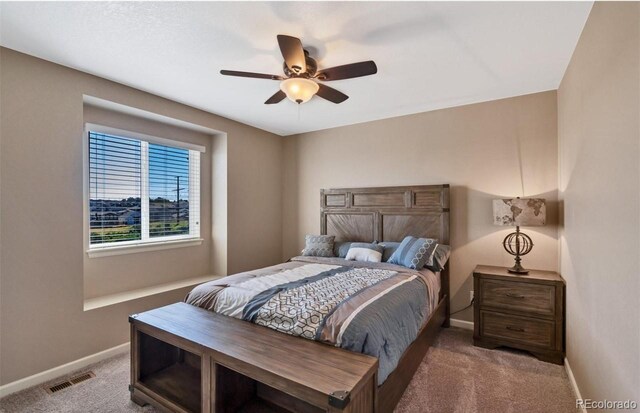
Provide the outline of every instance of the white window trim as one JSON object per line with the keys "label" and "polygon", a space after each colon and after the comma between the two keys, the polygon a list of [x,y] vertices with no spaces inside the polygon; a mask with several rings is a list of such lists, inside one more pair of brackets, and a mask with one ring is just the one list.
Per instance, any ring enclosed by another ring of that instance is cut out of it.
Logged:
{"label": "white window trim", "polygon": [[[83,190],[84,244],[87,255],[92,258],[135,253],[201,245],[204,240],[200,236],[200,226],[201,214],[199,178],[200,168],[200,153],[205,153],[205,147],[198,145],[167,139],[130,131],[89,123],[85,123],[83,134]],[[190,222],[190,234],[174,236],[150,238],[148,233],[149,223],[148,152],[143,149],[141,162],[148,166],[142,168],[141,187],[141,227],[148,230],[141,230],[141,240],[129,241],[124,241],[108,244],[90,245],[90,213],[89,209],[90,193],[90,163],[88,135],[90,131],[137,139],[141,140],[143,147],[148,147],[148,143],[152,143],[186,149],[192,153],[197,151],[199,156],[190,156],[189,170]],[[200,216],[195,216],[196,204]],[[198,177],[194,176],[193,171],[198,171]]]}

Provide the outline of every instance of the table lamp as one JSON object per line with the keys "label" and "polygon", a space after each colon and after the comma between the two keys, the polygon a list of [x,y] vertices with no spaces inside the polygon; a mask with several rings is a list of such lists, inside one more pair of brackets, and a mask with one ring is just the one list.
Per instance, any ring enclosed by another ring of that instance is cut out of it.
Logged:
{"label": "table lamp", "polygon": [[545,225],[546,211],[545,199],[539,198],[518,198],[508,199],[497,199],[493,200],[493,208],[494,224],[501,226],[516,226],[516,231],[511,233],[506,236],[503,242],[503,246],[508,253],[515,256],[515,265],[507,270],[511,273],[522,275],[526,275],[529,271],[522,267],[521,262],[521,257],[529,253],[532,249],[533,243],[530,237],[520,231],[520,226],[541,226]]}

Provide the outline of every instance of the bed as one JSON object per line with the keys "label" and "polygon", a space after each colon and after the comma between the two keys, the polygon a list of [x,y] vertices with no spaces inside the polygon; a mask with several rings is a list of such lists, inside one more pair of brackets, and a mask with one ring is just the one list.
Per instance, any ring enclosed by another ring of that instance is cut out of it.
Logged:
{"label": "bed", "polygon": [[[186,303],[222,315],[216,321],[231,324],[233,318],[246,321],[237,325],[244,328],[247,320],[279,332],[272,337],[280,347],[299,345],[301,337],[323,343],[312,348],[321,352],[332,346],[377,357],[371,395],[360,397],[369,399],[352,405],[350,410],[346,409],[348,397],[343,397],[341,410],[330,410],[340,404],[339,396],[329,395],[328,411],[363,411],[392,412],[439,329],[449,324],[449,265],[436,274],[426,269],[413,270],[393,264],[347,261],[340,258],[294,257],[286,263],[230,276],[198,286],[186,297]],[[428,185],[421,186],[333,189],[321,190],[320,228],[323,235],[334,235],[336,241],[400,241],[406,236],[434,238],[443,244],[449,244],[449,185]],[[135,349],[132,329],[132,385],[140,381],[139,367],[141,358],[150,359],[138,345]],[[284,405],[291,411],[313,410],[321,403],[303,408],[296,400],[296,393],[288,385]],[[234,411],[226,407],[203,402],[202,406],[215,406],[195,410]],[[297,360],[282,360],[282,364],[293,363]],[[143,400],[154,402],[154,397]]]}
{"label": "bed", "polygon": [[286,334],[318,341],[348,350],[370,355],[379,358],[377,384],[381,386],[396,367],[403,353],[416,338],[438,303],[440,284],[439,275],[425,268],[418,271],[401,266],[387,263],[349,261],[341,258],[298,256],[286,263],[234,275],[200,285],[189,293],[185,302],[217,313],[255,323]]}

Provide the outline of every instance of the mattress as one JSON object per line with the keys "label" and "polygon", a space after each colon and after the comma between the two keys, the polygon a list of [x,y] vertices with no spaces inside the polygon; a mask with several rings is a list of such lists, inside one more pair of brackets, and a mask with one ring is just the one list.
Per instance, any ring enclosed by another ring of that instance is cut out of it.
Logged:
{"label": "mattress", "polygon": [[415,339],[437,305],[440,288],[440,276],[426,269],[418,271],[391,264],[348,261],[340,258],[296,257],[285,263],[229,276],[197,286],[187,295],[185,302],[221,314],[255,323],[289,335],[297,336],[373,356],[379,359],[378,384],[382,384],[397,365],[403,353]]}

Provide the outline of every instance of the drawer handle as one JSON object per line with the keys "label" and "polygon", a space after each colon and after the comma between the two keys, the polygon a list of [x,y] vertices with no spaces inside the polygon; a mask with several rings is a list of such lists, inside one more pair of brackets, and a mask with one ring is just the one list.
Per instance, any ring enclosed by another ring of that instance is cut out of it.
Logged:
{"label": "drawer handle", "polygon": [[508,326],[506,326],[506,329],[517,332],[525,332],[525,329],[516,327]]}
{"label": "drawer handle", "polygon": [[522,299],[526,297],[523,295],[511,293],[506,293],[506,297],[507,296],[511,298],[513,298]]}

